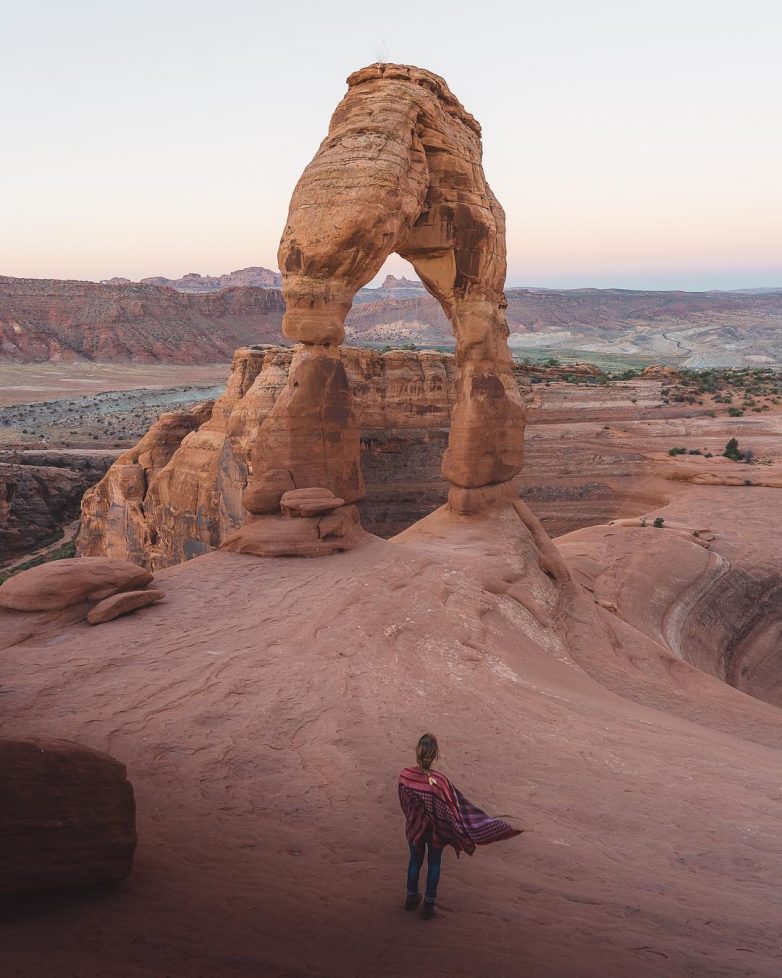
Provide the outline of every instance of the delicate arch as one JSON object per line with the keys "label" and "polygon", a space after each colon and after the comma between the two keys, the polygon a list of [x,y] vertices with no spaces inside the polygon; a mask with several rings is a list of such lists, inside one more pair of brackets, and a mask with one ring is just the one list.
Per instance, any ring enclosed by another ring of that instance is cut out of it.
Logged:
{"label": "delicate arch", "polygon": [[452,323],[457,343],[457,394],[443,472],[453,487],[467,491],[510,481],[522,465],[524,412],[511,368],[503,289],[506,267],[504,212],[485,181],[479,126],[437,75],[414,67],[378,64],[362,69],[348,78],[348,91],[332,117],[328,133],[294,190],[278,256],[286,305],[283,330],[297,346],[288,386],[259,432],[253,456],[253,480],[244,501],[248,509],[256,514],[276,512],[282,491],[322,485],[350,504],[364,495],[359,462],[359,434],[352,411],[349,386],[338,355],[346,317],[356,292],[376,275],[389,255],[395,252],[410,261],[427,289],[437,298]]}

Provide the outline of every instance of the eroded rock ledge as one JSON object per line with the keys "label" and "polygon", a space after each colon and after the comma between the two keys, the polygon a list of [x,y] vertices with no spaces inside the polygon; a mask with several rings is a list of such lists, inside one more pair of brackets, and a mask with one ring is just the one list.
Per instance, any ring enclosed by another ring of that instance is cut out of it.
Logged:
{"label": "eroded rock ledge", "polygon": [[[292,349],[271,346],[242,348],[235,353],[228,384],[222,397],[189,410],[164,414],[135,447],[120,456],[103,479],[86,493],[82,505],[82,526],[78,544],[80,554],[113,556],[156,569],[169,566],[217,548],[246,518],[242,499],[251,471],[251,457],[257,430],[287,383]],[[340,355],[350,382],[361,436],[362,464],[368,493],[360,505],[363,524],[370,531],[388,537],[425,515],[446,499],[447,485],[439,474],[440,460],[447,444],[451,410],[455,400],[455,357],[435,351],[380,351],[343,347]],[[525,399],[530,390],[521,371],[516,378]]]}

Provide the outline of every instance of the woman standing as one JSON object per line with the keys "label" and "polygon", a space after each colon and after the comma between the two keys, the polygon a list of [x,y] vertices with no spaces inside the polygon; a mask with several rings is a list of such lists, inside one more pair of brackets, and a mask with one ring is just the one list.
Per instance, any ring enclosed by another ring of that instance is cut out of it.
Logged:
{"label": "woman standing", "polygon": [[406,821],[406,835],[410,852],[407,877],[407,895],[405,910],[414,910],[420,902],[419,879],[425,852],[428,847],[428,864],[422,916],[425,920],[433,917],[444,846],[451,845],[458,855],[462,850],[472,855],[475,847],[515,836],[522,832],[500,819],[492,818],[465,798],[442,773],[433,769],[432,765],[439,758],[439,747],[434,735],[427,733],[419,739],[416,749],[416,766],[404,769],[399,776],[399,799]]}

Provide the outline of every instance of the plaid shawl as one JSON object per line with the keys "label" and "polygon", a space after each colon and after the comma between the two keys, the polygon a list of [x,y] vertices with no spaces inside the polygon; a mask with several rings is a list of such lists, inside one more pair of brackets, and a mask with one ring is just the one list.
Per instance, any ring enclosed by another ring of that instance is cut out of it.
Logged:
{"label": "plaid shawl", "polygon": [[462,850],[471,855],[478,845],[484,845],[519,835],[522,830],[515,829],[503,820],[491,817],[464,797],[443,774],[435,770],[425,773],[417,768],[406,768],[399,776],[399,799],[406,821],[405,834],[410,845],[420,845],[424,840],[440,847],[451,845],[458,855]]}

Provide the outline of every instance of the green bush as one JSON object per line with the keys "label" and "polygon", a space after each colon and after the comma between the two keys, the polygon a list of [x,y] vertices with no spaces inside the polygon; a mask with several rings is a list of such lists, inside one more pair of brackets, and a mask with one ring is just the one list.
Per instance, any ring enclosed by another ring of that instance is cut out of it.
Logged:
{"label": "green bush", "polygon": [[744,460],[744,453],[739,450],[737,438],[733,437],[726,444],[723,456],[737,462]]}
{"label": "green bush", "polygon": [[653,526],[657,528],[662,528],[664,525],[664,518],[660,517],[656,517],[653,522]]}

